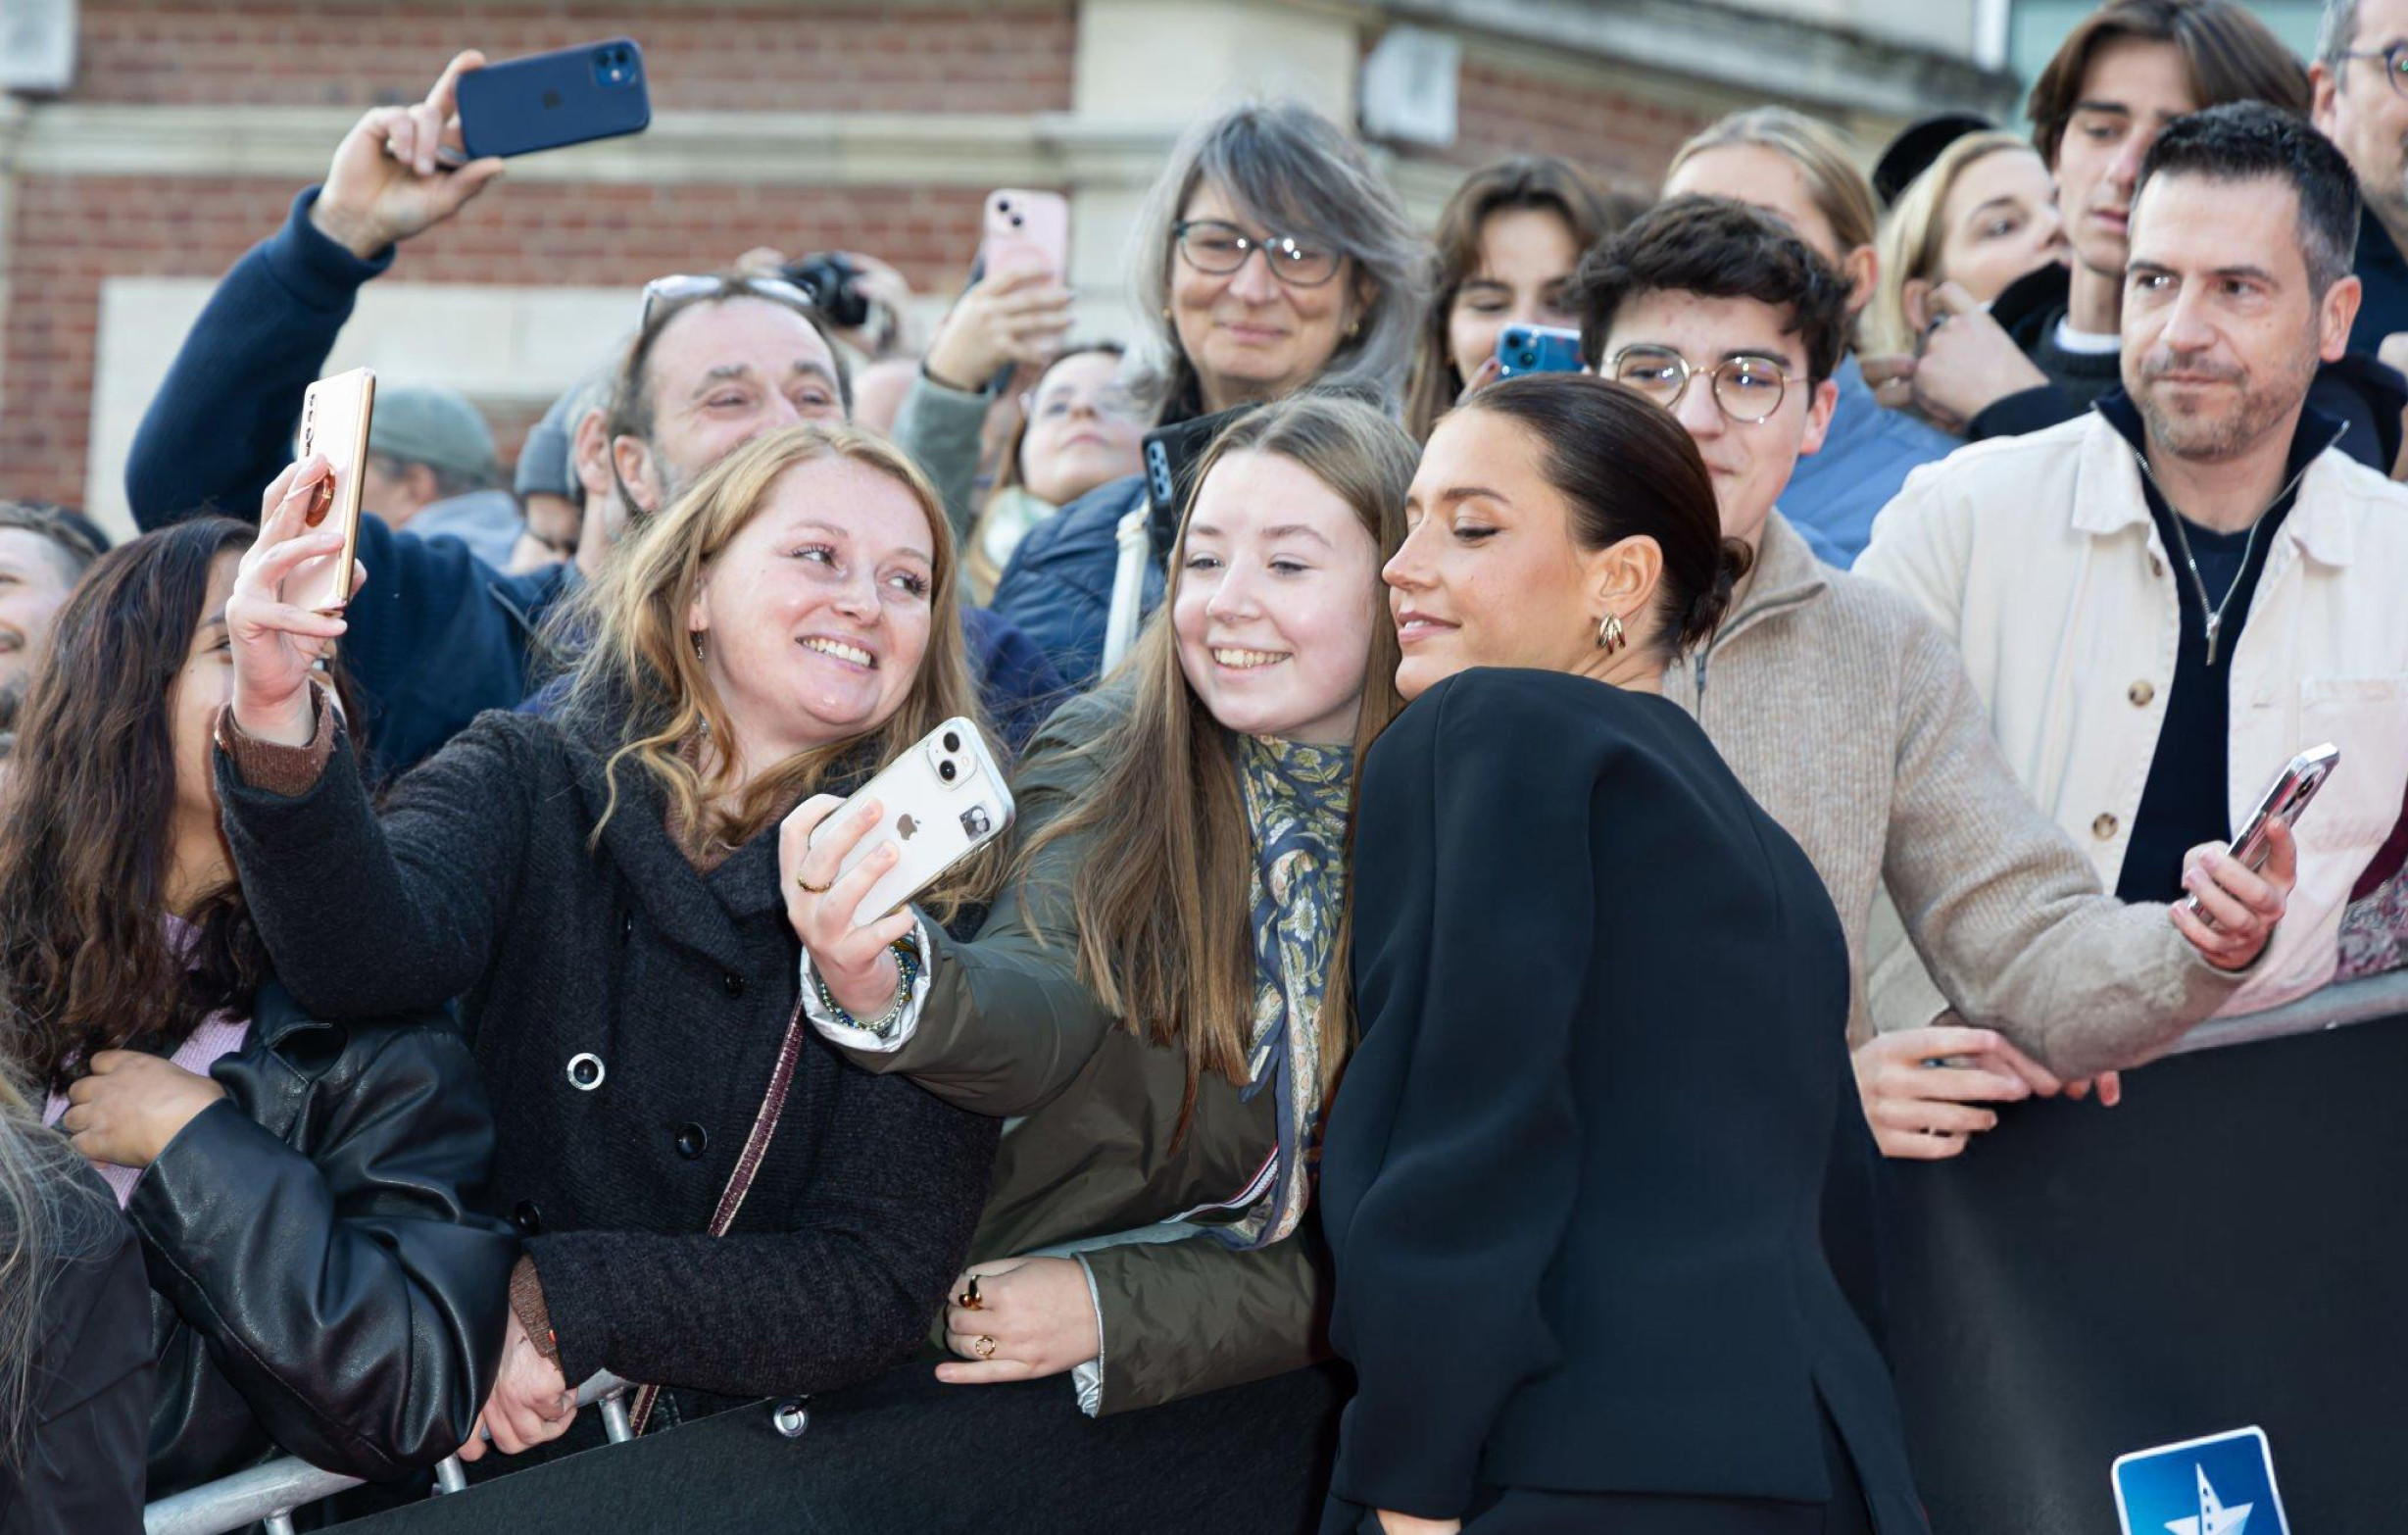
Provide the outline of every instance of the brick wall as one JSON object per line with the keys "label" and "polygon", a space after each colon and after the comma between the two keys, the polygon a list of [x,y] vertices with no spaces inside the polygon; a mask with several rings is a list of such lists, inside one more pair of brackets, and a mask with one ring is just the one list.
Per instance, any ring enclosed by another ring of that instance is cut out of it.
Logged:
{"label": "brick wall", "polygon": [[[686,186],[661,187],[523,183],[499,186],[450,223],[410,244],[395,266],[395,275],[421,282],[624,285],[631,290],[663,272],[710,270],[754,245],[821,246],[866,250],[894,261],[920,289],[957,282],[976,243],[981,198],[973,189]],[[26,176],[17,182],[10,262],[16,291],[4,328],[7,363],[0,398],[0,492],[74,502],[82,501],[101,282],[112,275],[215,277],[284,219],[294,186],[265,181]]]}
{"label": "brick wall", "polygon": [[626,33],[646,49],[655,107],[665,110],[1041,112],[1069,108],[1075,22],[1070,0],[950,8],[777,4],[699,6],[442,0],[409,5],[372,1],[87,0],[79,7],[78,78],[70,99],[98,102],[361,105],[416,99],[457,50],[474,45],[496,60]]}
{"label": "brick wall", "polygon": [[[1031,113],[1068,110],[1075,32],[1074,0],[939,6],[769,3],[676,5],[550,0],[439,0],[410,5],[334,0],[88,0],[79,7],[78,77],[68,99],[79,103],[361,106],[416,99],[458,48],[475,44],[497,59],[624,33],[645,44],[657,108],[666,111],[830,111]],[[957,283],[976,241],[978,194],[955,189],[504,184],[450,225],[407,249],[396,272],[422,282],[635,284],[665,272],[708,270],[756,245],[862,249],[898,264],[919,288]],[[101,282],[114,275],[214,277],[281,221],[295,185],[246,180],[19,176],[7,236],[14,294],[0,337],[0,493],[82,501]],[[513,449],[525,424],[501,410],[495,425]]]}
{"label": "brick wall", "polygon": [[1673,154],[1683,142],[1713,120],[1710,114],[1667,106],[1599,83],[1588,84],[1467,56],[1458,79],[1458,142],[1450,158],[1472,165],[1512,153],[1555,154],[1588,166],[1611,187],[1651,195]]}

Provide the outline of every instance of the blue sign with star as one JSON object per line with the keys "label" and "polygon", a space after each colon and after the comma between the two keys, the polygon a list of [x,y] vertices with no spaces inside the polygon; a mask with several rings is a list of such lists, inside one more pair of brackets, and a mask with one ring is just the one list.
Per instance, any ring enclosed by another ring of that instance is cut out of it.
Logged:
{"label": "blue sign with star", "polygon": [[2112,1473],[2123,1535],[2289,1535],[2275,1478],[2269,1443],[2261,1428],[2251,1427],[2127,1455],[2116,1460]]}

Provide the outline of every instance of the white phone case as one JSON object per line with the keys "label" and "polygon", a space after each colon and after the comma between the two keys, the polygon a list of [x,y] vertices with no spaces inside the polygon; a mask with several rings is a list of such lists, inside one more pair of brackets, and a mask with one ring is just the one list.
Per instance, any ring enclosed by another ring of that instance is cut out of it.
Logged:
{"label": "white phone case", "polygon": [[[839,878],[883,845],[894,841],[904,850],[901,861],[872,886],[858,910],[857,923],[871,922],[897,910],[1010,825],[1016,809],[1003,774],[977,729],[965,718],[949,718],[891,763],[852,798],[881,802],[880,822],[840,862]],[[819,822],[809,842],[815,848],[848,815],[841,809]]]}

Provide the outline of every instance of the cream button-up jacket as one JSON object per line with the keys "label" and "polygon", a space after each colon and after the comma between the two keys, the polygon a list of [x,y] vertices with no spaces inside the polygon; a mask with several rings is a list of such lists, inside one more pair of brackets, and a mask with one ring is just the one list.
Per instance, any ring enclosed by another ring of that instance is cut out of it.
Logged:
{"label": "cream button-up jacket", "polygon": [[[1890,586],[1922,607],[1957,644],[2007,759],[2040,807],[2088,851],[2106,888],[2113,891],[2156,750],[2174,672],[2180,626],[2177,580],[2188,577],[2163,545],[2147,509],[2136,452],[2110,421],[2095,412],[2039,433],[1979,443],[1915,472],[1881,516],[1855,572]],[[2301,868],[2287,913],[2268,952],[2222,1012],[2253,1012],[2311,992],[2334,976],[2338,924],[2352,885],[2400,816],[2408,777],[2408,491],[2329,447],[2304,471],[2293,508],[2275,538],[2237,643],[2225,648],[2232,724],[2226,801],[2234,828],[2243,825],[2277,772],[2301,749],[2330,740],[2341,762],[2297,828]]]}

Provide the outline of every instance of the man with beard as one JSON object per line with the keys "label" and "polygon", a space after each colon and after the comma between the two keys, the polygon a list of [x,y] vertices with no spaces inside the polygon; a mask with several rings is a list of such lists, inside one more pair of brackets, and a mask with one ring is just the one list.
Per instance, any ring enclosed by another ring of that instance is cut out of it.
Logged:
{"label": "man with beard", "polygon": [[106,538],[81,516],[45,503],[0,501],[0,736],[12,731],[38,646],[47,638],[54,619],[83,574],[107,548]]}
{"label": "man with beard", "polygon": [[[2158,133],[2181,115],[2247,99],[2304,113],[2310,104],[2307,74],[2287,48],[2239,0],[2108,0],[2073,28],[2034,83],[2028,106],[2035,145],[2051,170],[2071,254],[2068,266],[2044,268],[2013,283],[1986,308],[1945,284],[1932,298],[1935,319],[1906,384],[1920,413],[1973,440],[2036,431],[2080,415],[2119,382],[2120,333],[2130,210],[2139,166]],[[2315,381],[2314,405],[2350,425],[2342,451],[2387,472],[2400,454],[2403,380],[2364,346],[2326,365]]]}
{"label": "man with beard", "polygon": [[2275,1006],[2331,979],[2343,904],[2400,814],[2408,755],[2408,492],[2337,451],[2338,424],[2305,403],[2319,362],[2342,355],[2360,298],[2349,265],[2360,212],[2356,181],[2340,151],[2297,118],[2259,103],[2236,103],[2177,121],[2158,135],[2136,179],[2123,308],[2122,384],[2091,414],[2038,434],[1978,445],[1918,472],[1882,516],[1857,572],[1908,595],[1955,638],[2008,758],[2038,801],[2088,850],[2104,882],[2127,900],[2175,900],[2193,886],[2184,849],[2230,837],[2295,752],[2331,740],[2341,763],[2299,829],[2297,881],[2285,923],[2227,1012]]}

